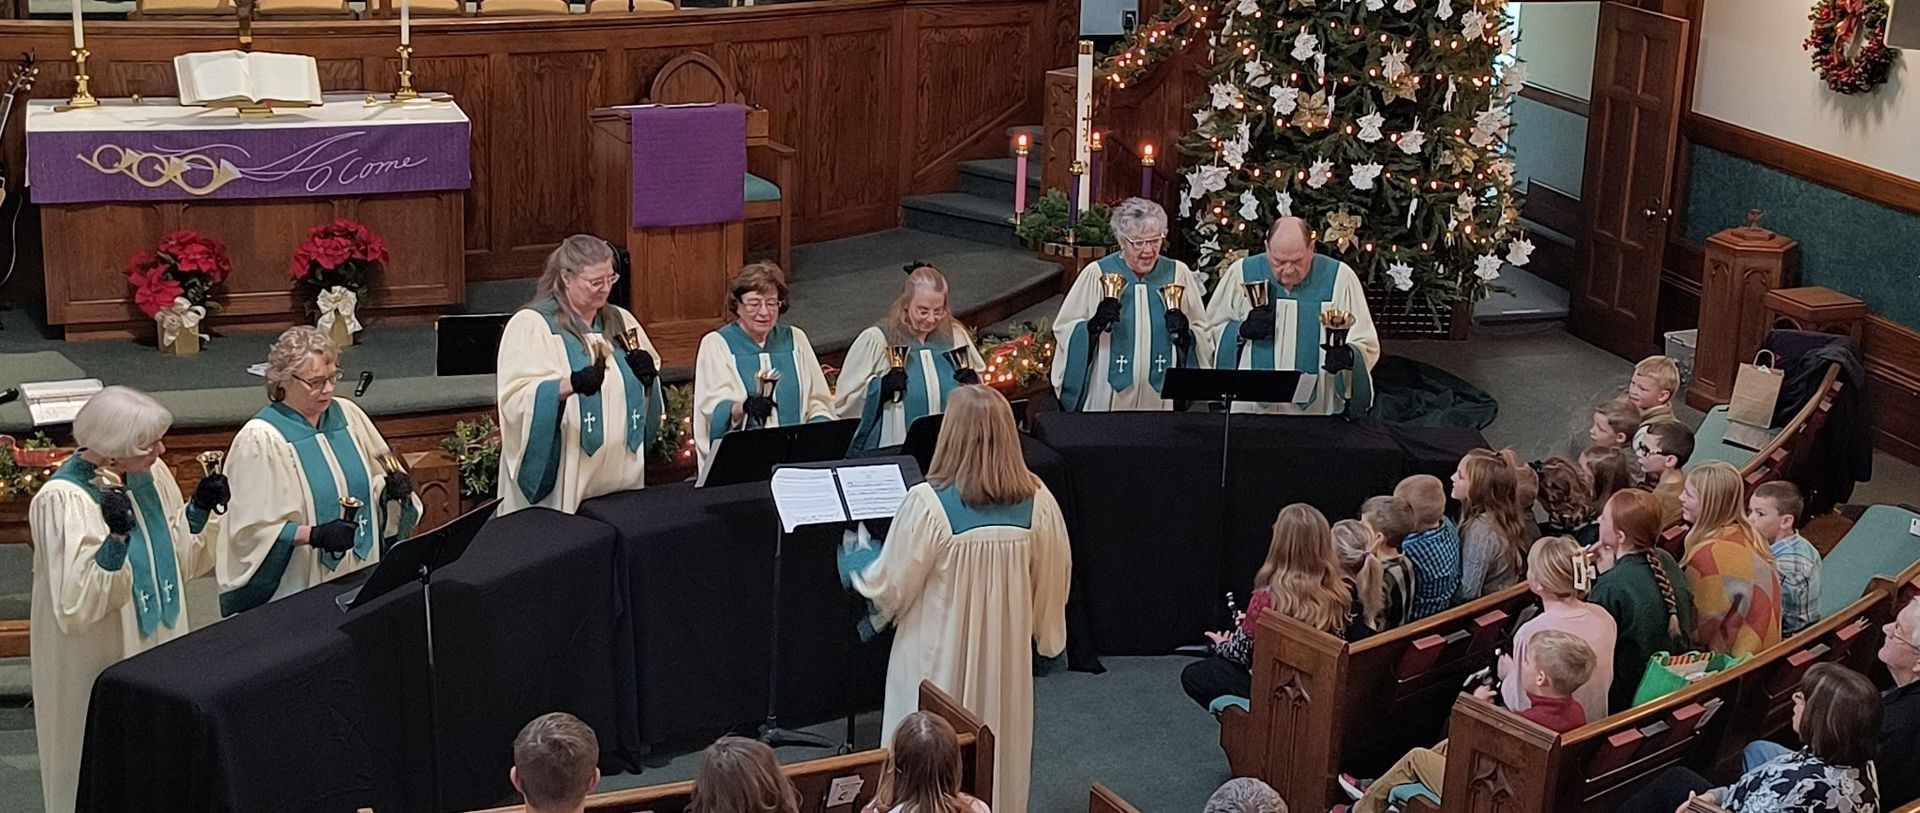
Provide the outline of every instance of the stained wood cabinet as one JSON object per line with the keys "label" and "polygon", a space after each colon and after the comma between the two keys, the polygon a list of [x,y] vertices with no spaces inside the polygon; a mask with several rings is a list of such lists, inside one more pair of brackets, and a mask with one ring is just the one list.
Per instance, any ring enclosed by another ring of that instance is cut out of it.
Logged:
{"label": "stained wood cabinet", "polygon": [[1798,277],[1797,242],[1759,226],[1759,212],[1752,212],[1745,226],[1727,229],[1708,238],[1702,284],[1698,340],[1692,382],[1687,394],[1687,403],[1700,410],[1729,400],[1739,363],[1750,360],[1765,338],[1772,320],[1765,303],[1769,291],[1796,286]]}

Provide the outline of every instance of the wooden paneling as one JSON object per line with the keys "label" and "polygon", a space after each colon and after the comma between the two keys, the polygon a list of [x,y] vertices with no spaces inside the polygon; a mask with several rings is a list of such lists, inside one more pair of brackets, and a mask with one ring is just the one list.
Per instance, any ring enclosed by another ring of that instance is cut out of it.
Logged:
{"label": "wooden paneling", "polygon": [[[978,22],[953,15],[920,14],[915,22],[918,46],[914,70],[911,115],[920,123],[907,165],[916,170],[911,186],[918,191],[949,189],[957,180],[953,158],[1008,155],[1009,148],[1003,131],[1008,125],[1034,123],[1015,119],[1032,112],[1030,88],[1037,77],[1002,69],[1007,64],[1032,64],[1029,23],[1023,18]],[[973,76],[976,80],[954,89],[949,83],[952,76]]]}
{"label": "wooden paneling", "polygon": [[1886,451],[1911,463],[1920,464],[1920,333],[1879,316],[1869,316],[1864,334],[1869,378],[1869,395],[1877,445]]}
{"label": "wooden paneling", "polygon": [[1715,149],[1830,188],[1907,213],[1920,214],[1920,182],[1700,114],[1689,114],[1685,120],[1685,135],[1689,142]]}
{"label": "wooden paneling", "polygon": [[568,235],[592,231],[587,202],[581,194],[580,157],[590,154],[589,120],[580,112],[597,106],[604,56],[598,52],[515,54],[503,59],[508,91],[498,119],[498,148],[492,151],[493,166],[509,196],[495,209],[495,220],[504,234],[495,248],[541,258]]}
{"label": "wooden paneling", "polygon": [[865,231],[864,224],[897,225],[898,219],[896,185],[900,168],[894,159],[898,135],[894,120],[899,106],[889,99],[895,62],[888,29],[823,33],[819,43],[820,93],[813,95],[806,114],[819,137],[798,157],[805,176],[813,180],[802,191],[810,206],[803,206],[797,220],[816,233],[845,236]]}
{"label": "wooden paneling", "polygon": [[[470,120],[471,185],[466,195],[465,212],[465,248],[471,252],[483,252],[490,245],[491,207],[491,167],[480,157],[489,155],[492,85],[489,79],[489,61],[483,56],[458,57],[416,57],[410,61],[414,86],[430,88],[452,94]],[[378,68],[369,74],[368,91],[390,94],[397,86],[398,58],[384,58],[376,61]]]}

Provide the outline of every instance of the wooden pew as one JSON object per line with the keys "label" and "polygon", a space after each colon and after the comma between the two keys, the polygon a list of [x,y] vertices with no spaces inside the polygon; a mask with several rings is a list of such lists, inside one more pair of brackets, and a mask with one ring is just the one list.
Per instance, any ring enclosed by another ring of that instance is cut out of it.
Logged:
{"label": "wooden pew", "polygon": [[1141,813],[1138,809],[1126,801],[1113,791],[1102,784],[1097,783],[1091,786],[1088,813]]}
{"label": "wooden pew", "polygon": [[1523,584],[1352,644],[1269,610],[1256,625],[1251,710],[1230,709],[1221,716],[1221,742],[1234,775],[1259,777],[1276,789],[1292,808],[1326,810],[1342,768],[1374,776],[1411,743],[1430,743],[1439,738],[1445,724],[1448,699],[1457,694],[1467,675],[1493,664],[1495,648],[1509,642],[1513,618],[1534,599]]}
{"label": "wooden pew", "polygon": [[[1731,779],[1738,772],[1740,751],[1753,739],[1778,737],[1789,721],[1792,693],[1811,664],[1830,660],[1864,671],[1880,641],[1880,628],[1891,615],[1892,592],[1870,588],[1863,597],[1842,611],[1740,665],[1673,694],[1559,735],[1470,696],[1460,695],[1453,706],[1443,802],[1438,809],[1447,813],[1520,810],[1610,811],[1645,782],[1670,767],[1687,764],[1712,777]],[[1434,809],[1420,802],[1409,809]]]}
{"label": "wooden pew", "polygon": [[[800,813],[842,813],[861,809],[873,799],[887,758],[887,750],[878,748],[781,766],[800,794]],[[946,719],[958,731],[963,767],[962,790],[992,805],[994,737],[983,721],[929,681],[921,683],[918,707]],[[593,794],[586,799],[586,810],[596,813],[684,813],[690,801],[693,784],[691,780],[676,783]],[[857,775],[863,782],[853,804],[825,807],[828,792],[834,780]],[[523,804],[489,809],[478,813],[527,813]]]}

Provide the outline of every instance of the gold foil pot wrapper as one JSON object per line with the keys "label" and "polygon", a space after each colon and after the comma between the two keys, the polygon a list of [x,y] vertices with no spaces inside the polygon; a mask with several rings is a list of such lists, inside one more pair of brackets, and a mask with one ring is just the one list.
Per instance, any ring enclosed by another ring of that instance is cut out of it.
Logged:
{"label": "gold foil pot wrapper", "polygon": [[195,458],[203,470],[203,477],[209,477],[221,474],[223,469],[225,452],[209,450],[198,454]]}
{"label": "gold foil pot wrapper", "polygon": [[909,346],[889,346],[888,353],[889,364],[892,369],[905,369],[907,363],[910,350]]}
{"label": "gold foil pot wrapper", "polygon": [[1125,291],[1126,281],[1123,276],[1116,274],[1104,274],[1099,278],[1105,298],[1118,298]]}
{"label": "gold foil pot wrapper", "polygon": [[102,492],[124,489],[125,485],[123,477],[117,472],[105,466],[96,467],[92,480],[93,485]]}
{"label": "gold foil pot wrapper", "polygon": [[1352,328],[1356,320],[1352,313],[1344,310],[1332,309],[1322,311],[1320,316],[1322,325],[1329,330],[1342,331]]}
{"label": "gold foil pot wrapper", "polygon": [[1243,288],[1253,308],[1261,308],[1270,304],[1269,287],[1265,281],[1243,283]]}
{"label": "gold foil pot wrapper", "polygon": [[1180,309],[1183,301],[1185,285],[1178,283],[1170,283],[1159,288],[1159,294],[1166,309]]}

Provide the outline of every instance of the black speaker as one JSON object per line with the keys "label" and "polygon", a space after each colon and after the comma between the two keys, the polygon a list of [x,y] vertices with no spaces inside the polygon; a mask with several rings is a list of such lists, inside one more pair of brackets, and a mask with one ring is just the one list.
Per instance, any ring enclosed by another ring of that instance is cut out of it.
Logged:
{"label": "black speaker", "polygon": [[1890,0],[1890,8],[1887,22],[1886,41],[1889,47],[1899,49],[1920,50],[1920,0]]}

